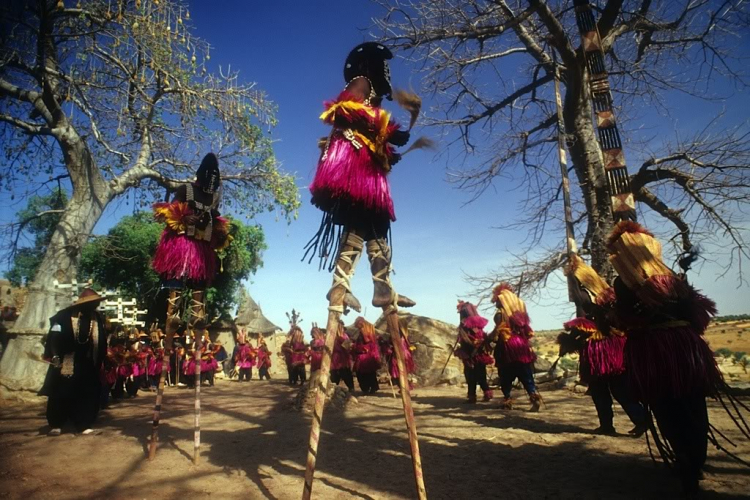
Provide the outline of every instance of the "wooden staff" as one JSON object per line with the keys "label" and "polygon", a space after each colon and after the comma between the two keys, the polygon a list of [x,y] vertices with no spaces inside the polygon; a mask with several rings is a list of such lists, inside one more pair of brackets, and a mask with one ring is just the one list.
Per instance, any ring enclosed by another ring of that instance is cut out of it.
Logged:
{"label": "wooden staff", "polygon": [[447,359],[440,374],[439,379],[441,379],[449,363],[452,358],[458,344],[459,340],[458,336],[450,351]]}
{"label": "wooden staff", "polygon": [[[564,209],[566,236],[566,246],[568,262],[571,262],[573,258],[577,253],[577,247],[574,234],[574,230],[570,192],[570,186],[568,172],[568,166],[565,145],[565,140],[566,134],[563,116],[562,100],[560,90],[559,66],[557,65],[556,54],[553,48],[554,74],[554,86],[556,102],[558,142],[558,158],[560,167],[561,175]],[[567,282],[570,302],[576,302],[576,297],[573,290],[576,285],[573,276],[569,274],[567,277]],[[582,311],[577,311],[579,316]]]}
{"label": "wooden staff", "polygon": [[395,305],[391,305],[383,308],[383,312],[386,318],[388,329],[394,348],[397,359],[397,363],[399,370],[399,380],[402,403],[404,411],[404,415],[407,427],[412,459],[413,471],[419,500],[426,500],[427,498],[422,469],[421,456],[419,448],[416,424],[410,394],[408,378],[406,371],[404,347],[401,338],[400,328],[397,309]]}

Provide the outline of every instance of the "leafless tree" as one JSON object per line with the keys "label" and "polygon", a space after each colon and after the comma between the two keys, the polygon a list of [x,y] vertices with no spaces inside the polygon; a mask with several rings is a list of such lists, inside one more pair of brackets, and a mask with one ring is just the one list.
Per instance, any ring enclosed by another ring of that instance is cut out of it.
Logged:
{"label": "leafless tree", "polygon": [[[563,92],[563,118],[570,157],[575,225],[582,253],[589,255],[593,265],[603,275],[612,276],[604,244],[612,225],[610,201],[600,147],[597,142],[584,59],[572,1],[438,0],[421,2],[405,0],[375,0],[386,10],[382,19],[375,20],[381,39],[402,53],[421,70],[423,90],[437,103],[427,124],[443,128],[450,150],[460,150],[464,166],[449,171],[449,180],[477,197],[498,183],[526,188],[526,195],[516,220],[502,227],[528,231],[527,247],[512,264],[470,280],[483,292],[501,279],[514,282],[527,292],[537,291],[565,261],[562,197],[557,150],[556,110],[553,85],[555,70],[559,71]],[[746,3],[739,0],[634,1],[612,0],[595,2],[594,8],[606,58],[620,127],[626,141],[626,154],[642,158],[640,167],[630,168],[632,186],[640,214],[659,229],[658,219],[669,221],[667,236],[673,239],[677,251],[690,250],[707,238],[719,238],[731,255],[728,267],[739,266],[749,250],[743,236],[750,193],[750,132],[747,126],[721,130],[719,121],[712,119],[705,129],[689,138],[677,137],[671,142],[633,133],[644,124],[640,119],[649,107],[668,115],[669,101],[675,94],[707,99],[723,97],[712,91],[715,82],[728,82],[738,89],[747,89],[748,81],[742,43],[747,40],[750,12]]]}
{"label": "leafless tree", "polygon": [[218,154],[222,167],[226,203],[247,216],[276,207],[289,218],[298,207],[298,195],[293,178],[278,171],[268,132],[275,122],[275,107],[254,84],[241,81],[236,71],[220,70],[217,75],[207,70],[211,46],[192,34],[189,8],[178,0],[11,0],[0,5],[0,141],[5,153],[0,182],[18,198],[32,194],[48,182],[66,178],[70,185],[71,195],[30,291],[26,306],[16,324],[17,332],[39,332],[54,311],[53,280],[68,281],[75,278],[81,249],[108,204],[129,192],[134,192],[143,206],[168,190],[192,180],[197,161],[210,149]]}

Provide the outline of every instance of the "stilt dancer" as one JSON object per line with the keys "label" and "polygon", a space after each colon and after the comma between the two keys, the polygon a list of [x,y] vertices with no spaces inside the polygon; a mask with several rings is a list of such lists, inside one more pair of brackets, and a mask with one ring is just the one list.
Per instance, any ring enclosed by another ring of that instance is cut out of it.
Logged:
{"label": "stilt dancer", "polygon": [[212,152],[204,157],[198,170],[196,181],[179,187],[171,203],[158,203],[154,205],[155,218],[166,223],[153,260],[153,268],[161,277],[163,287],[170,290],[165,331],[167,336],[161,374],[154,411],[153,427],[148,458],[153,459],[155,455],[163,396],[163,392],[174,334],[180,326],[180,313],[185,288],[192,288],[192,302],[189,308],[188,327],[196,332],[196,385],[194,462],[198,463],[200,438],[200,357],[201,335],[205,326],[205,288],[210,284],[217,272],[217,251],[227,246],[231,240],[228,231],[228,222],[219,215],[218,208],[221,196],[218,160]]}
{"label": "stilt dancer", "polygon": [[[320,257],[321,266],[333,271],[333,285],[328,294],[329,303],[325,347],[320,370],[308,451],[303,498],[308,499],[311,495],[323,412],[330,373],[331,356],[340,316],[349,308],[360,311],[360,304],[351,292],[350,280],[366,242],[374,286],[373,306],[383,308],[400,366],[402,397],[409,434],[417,490],[420,498],[426,498],[416,431],[404,366],[397,311],[397,306],[410,307],[415,302],[396,293],[390,283],[391,251],[388,240],[390,225],[395,217],[387,176],[391,168],[401,158],[392,146],[404,146],[411,135],[389,119],[391,115],[380,107],[383,96],[391,100],[390,74],[387,61],[393,57],[391,51],[380,43],[368,42],[355,47],[346,59],[344,70],[346,87],[336,100],[327,103],[321,119],[334,127],[330,136],[321,142],[322,150],[314,181],[311,185],[312,203],[324,212],[321,227],[305,248],[305,257]],[[329,259],[334,249],[338,250],[334,259]]]}

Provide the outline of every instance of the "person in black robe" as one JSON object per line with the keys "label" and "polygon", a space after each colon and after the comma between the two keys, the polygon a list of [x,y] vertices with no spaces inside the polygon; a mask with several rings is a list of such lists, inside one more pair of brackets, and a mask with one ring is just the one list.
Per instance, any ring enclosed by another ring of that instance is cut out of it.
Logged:
{"label": "person in black robe", "polygon": [[106,356],[106,331],[103,318],[96,310],[99,303],[105,299],[89,288],[83,290],[78,300],[71,305],[63,309],[50,319],[51,327],[45,347],[44,357],[51,362],[40,395],[48,397],[46,416],[50,428],[49,435],[59,435],[67,422],[71,421],[77,431],[86,434],[90,434],[100,408],[100,398],[102,371],[102,365]]}

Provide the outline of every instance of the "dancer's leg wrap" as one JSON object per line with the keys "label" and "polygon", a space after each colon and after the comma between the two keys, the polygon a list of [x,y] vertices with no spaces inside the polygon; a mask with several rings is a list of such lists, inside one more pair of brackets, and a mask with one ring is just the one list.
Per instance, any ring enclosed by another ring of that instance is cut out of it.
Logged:
{"label": "dancer's leg wrap", "polygon": [[398,295],[393,288],[389,277],[391,270],[391,250],[385,238],[367,241],[367,253],[371,268],[372,278],[374,286],[374,292],[372,304],[377,307],[386,307],[391,304],[396,304],[401,307],[411,307],[415,305],[415,302],[405,296]]}
{"label": "dancer's leg wrap", "polygon": [[343,312],[347,306],[358,312],[362,311],[359,300],[353,294],[351,290],[351,280],[353,276],[364,247],[364,240],[359,236],[352,232],[348,232],[343,240],[340,248],[335,266],[333,277],[333,284],[326,297],[329,301],[333,290],[342,286],[345,290],[343,309],[336,312]]}

